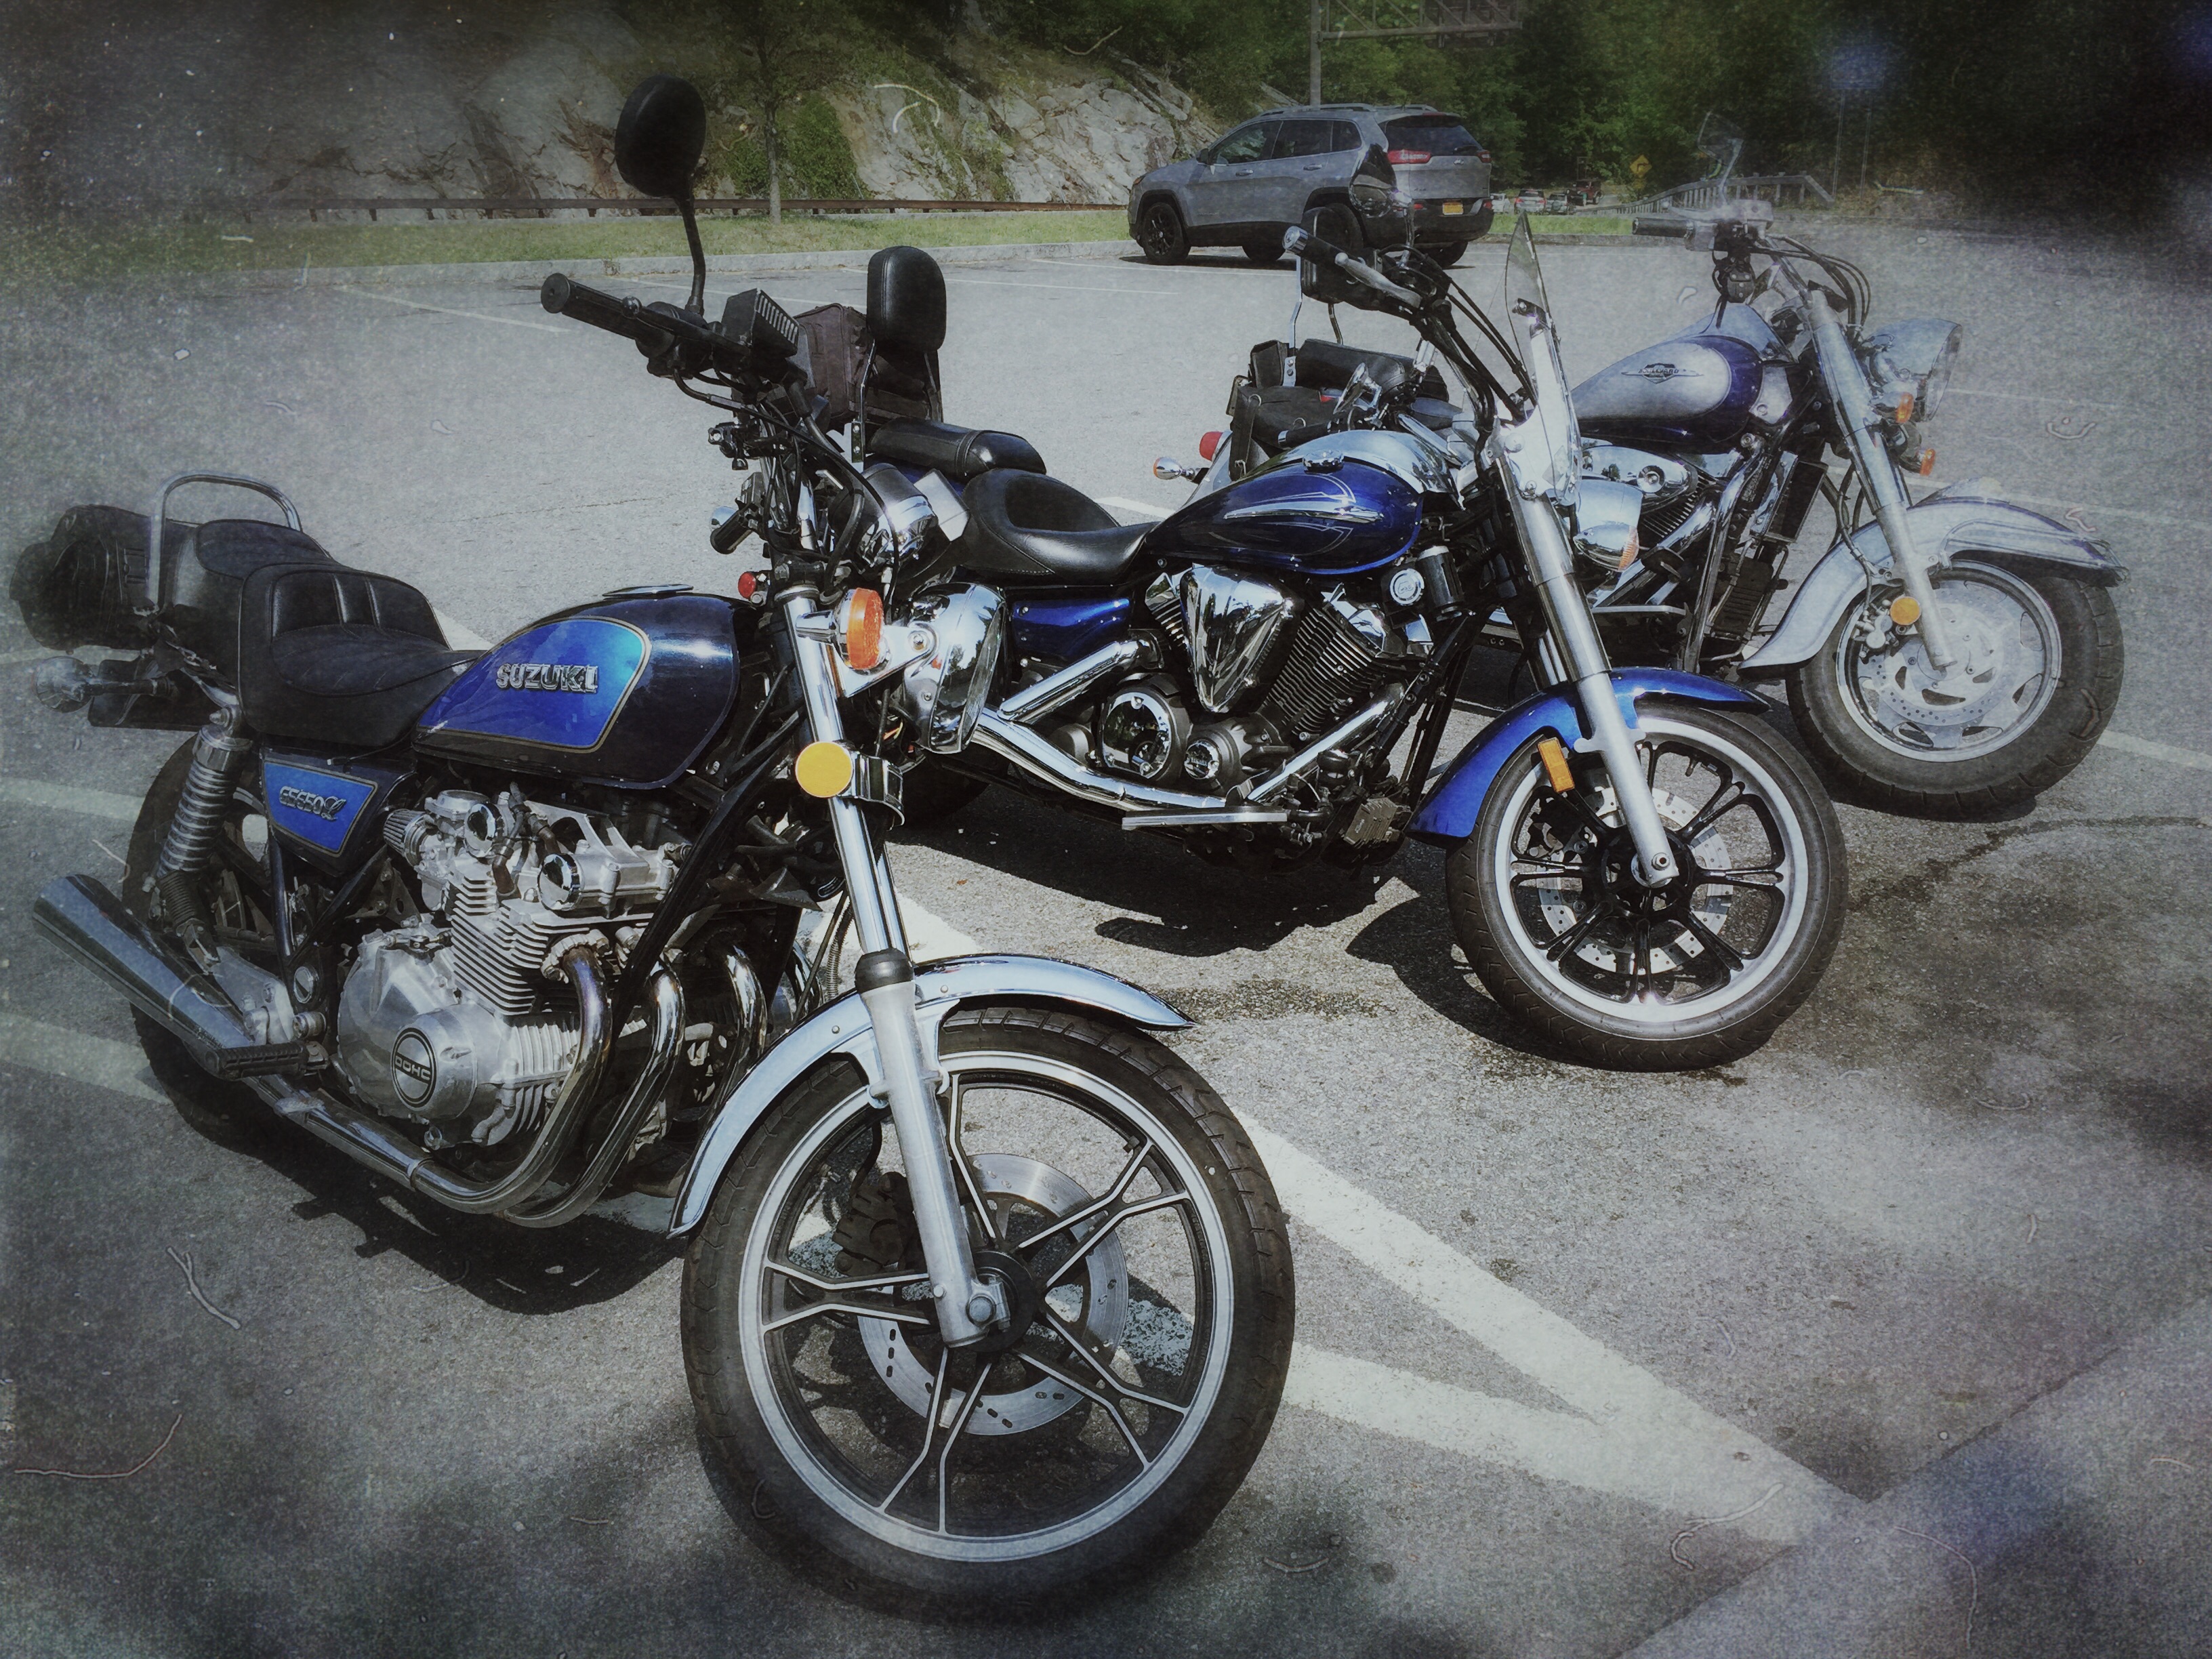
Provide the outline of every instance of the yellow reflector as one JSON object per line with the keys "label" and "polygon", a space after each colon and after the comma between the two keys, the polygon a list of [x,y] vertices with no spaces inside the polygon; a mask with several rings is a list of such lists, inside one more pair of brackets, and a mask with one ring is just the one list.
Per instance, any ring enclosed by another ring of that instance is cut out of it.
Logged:
{"label": "yellow reflector", "polygon": [[881,594],[874,589],[857,588],[850,590],[840,605],[840,634],[845,659],[854,671],[864,672],[872,670],[881,661],[884,608]]}
{"label": "yellow reflector", "polygon": [[1558,738],[1547,737],[1539,741],[1538,750],[1553,790],[1562,793],[1571,792],[1576,785],[1562,745]]}
{"label": "yellow reflector", "polygon": [[817,741],[801,749],[794,765],[795,780],[805,792],[823,799],[837,796],[848,787],[854,774],[854,756],[841,744],[828,741]]}
{"label": "yellow reflector", "polygon": [[1921,609],[1917,600],[1908,594],[1901,594],[1893,600],[1888,609],[1893,622],[1901,627],[1910,626],[1917,622],[1921,614]]}

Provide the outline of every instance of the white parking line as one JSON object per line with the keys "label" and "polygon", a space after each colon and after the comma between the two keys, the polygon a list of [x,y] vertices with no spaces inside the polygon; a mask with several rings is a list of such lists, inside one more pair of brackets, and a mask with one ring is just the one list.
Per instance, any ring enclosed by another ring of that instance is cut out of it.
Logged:
{"label": "white parking line", "polygon": [[571,334],[574,331],[550,325],[522,319],[500,317],[452,308],[402,298],[351,285],[340,285],[340,291],[412,309],[510,326],[517,326],[558,334]]}
{"label": "white parking line", "polygon": [[1122,516],[1125,524],[1137,519],[1146,522],[1158,522],[1176,509],[1162,507],[1132,499],[1115,496],[1097,496],[1093,498],[1102,506]]}
{"label": "white parking line", "polygon": [[2188,749],[2136,737],[2108,728],[2099,738],[2100,745],[2162,763],[2192,769],[2212,771],[2212,756]]}
{"label": "white parking line", "polygon": [[1948,388],[1948,395],[1989,398],[2024,403],[2073,405],[2112,410],[2125,409],[2127,405],[2073,397],[2024,394],[1954,386]]}
{"label": "white parking line", "polygon": [[165,1097],[145,1079],[146,1059],[137,1045],[94,1037],[16,1016],[0,1013],[0,1062],[34,1070],[141,1100],[159,1101]]}
{"label": "white parking line", "polygon": [[[2004,499],[2027,506],[2052,508],[2063,513],[2078,511],[2084,514],[2130,519],[2177,529],[2204,531],[2212,521],[2203,518],[2191,519],[2070,499],[2042,497],[2005,490]],[[1927,480],[1930,489],[1951,489],[1958,481]]]}
{"label": "white parking line", "polygon": [[70,786],[46,783],[29,779],[0,779],[0,803],[48,809],[131,823],[136,821],[142,801],[137,798]]}
{"label": "white parking line", "polygon": [[1030,282],[1015,279],[997,280],[960,276],[949,276],[945,279],[949,283],[999,288],[1013,287],[1038,289],[1160,297],[1173,297],[1173,291],[1100,285],[1079,285]]}
{"label": "white parking line", "polygon": [[446,613],[434,608],[434,615],[449,646],[457,650],[487,650],[492,643]]}
{"label": "white parking line", "polygon": [[1247,1120],[1245,1125],[1287,1210],[1309,1226],[1575,1409],[1572,1413],[1542,1412],[1338,1354],[1310,1350],[1294,1362],[1292,1401],[1341,1419],[1443,1449],[1686,1513],[1729,1513],[1778,1488],[1740,1528],[1775,1541],[1792,1541],[1855,1505],[1850,1498],[1749,1433],[1719,1418],[1463,1257],[1448,1244],[1324,1167],[1292,1144]]}

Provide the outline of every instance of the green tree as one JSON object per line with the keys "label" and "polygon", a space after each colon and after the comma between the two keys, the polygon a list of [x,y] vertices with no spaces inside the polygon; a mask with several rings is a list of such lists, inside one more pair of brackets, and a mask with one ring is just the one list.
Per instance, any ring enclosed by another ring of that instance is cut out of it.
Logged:
{"label": "green tree", "polygon": [[735,53],[740,91],[754,108],[765,157],[770,222],[781,224],[783,163],[782,124],[786,112],[843,77],[849,52],[853,18],[838,0],[726,0],[735,33]]}

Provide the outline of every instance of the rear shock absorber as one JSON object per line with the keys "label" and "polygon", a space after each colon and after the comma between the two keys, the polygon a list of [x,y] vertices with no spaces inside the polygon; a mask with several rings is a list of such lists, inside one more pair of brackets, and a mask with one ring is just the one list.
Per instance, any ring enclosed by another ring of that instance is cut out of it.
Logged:
{"label": "rear shock absorber", "polygon": [[201,877],[209,866],[234,791],[252,749],[252,741],[236,733],[234,711],[218,708],[197,737],[192,762],[155,870],[155,886],[166,916],[189,939],[209,929],[210,922]]}

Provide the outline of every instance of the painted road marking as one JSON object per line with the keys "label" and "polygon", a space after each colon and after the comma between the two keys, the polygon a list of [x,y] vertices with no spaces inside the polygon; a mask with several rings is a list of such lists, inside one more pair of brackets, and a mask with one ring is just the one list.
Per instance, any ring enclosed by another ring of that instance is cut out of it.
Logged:
{"label": "painted road marking", "polygon": [[340,285],[340,291],[408,308],[510,326],[517,326],[558,334],[571,334],[573,331],[550,325],[518,318],[505,318],[457,309],[398,297],[351,285]]}
{"label": "painted road marking", "polygon": [[139,798],[73,787],[21,779],[0,779],[0,803],[48,809],[135,823],[142,803]]}
{"label": "painted road marking", "polygon": [[138,1045],[98,1038],[13,1015],[0,1013],[0,1061],[97,1087],[137,1099],[158,1102],[167,1098],[145,1079],[148,1062]]}
{"label": "painted road marking", "polygon": [[455,650],[488,650],[492,643],[444,612],[434,608],[434,616],[449,646]]}
{"label": "painted road marking", "polygon": [[2212,771],[2212,756],[2188,749],[2136,737],[2108,728],[2099,738],[2098,744],[2164,764],[2194,769]]}
{"label": "painted road marking", "polygon": [[[2053,498],[2017,494],[2008,490],[2003,492],[2003,499],[2030,506],[2055,508],[2065,513],[2077,509],[2085,514],[2094,514],[2136,520],[2172,528],[2202,531],[2207,527],[2207,519],[2190,519],[2065,498]],[[1948,481],[1927,480],[1933,491],[1955,487],[1960,481]]]}
{"label": "painted road marking", "polygon": [[1127,289],[1115,286],[1066,284],[1030,282],[1016,279],[998,280],[962,276],[946,276],[947,283],[1000,288],[1012,287],[1037,289],[1159,297],[1173,297],[1174,291],[1142,289]]}
{"label": "painted road marking", "polygon": [[981,949],[977,942],[909,898],[901,896],[898,902],[901,920],[908,939],[910,957],[916,962],[927,962],[975,954]]}
{"label": "painted road marking", "polygon": [[1543,1412],[1344,1356],[1311,1349],[1294,1359],[1290,1401],[1361,1426],[1683,1513],[1729,1513],[1780,1489],[1741,1523],[1741,1530],[1778,1542],[1792,1542],[1855,1506],[1854,1500],[1754,1437],[1721,1419],[1471,1262],[1447,1244],[1275,1134],[1247,1121],[1245,1126],[1289,1212],[1573,1408],[1572,1413]]}

